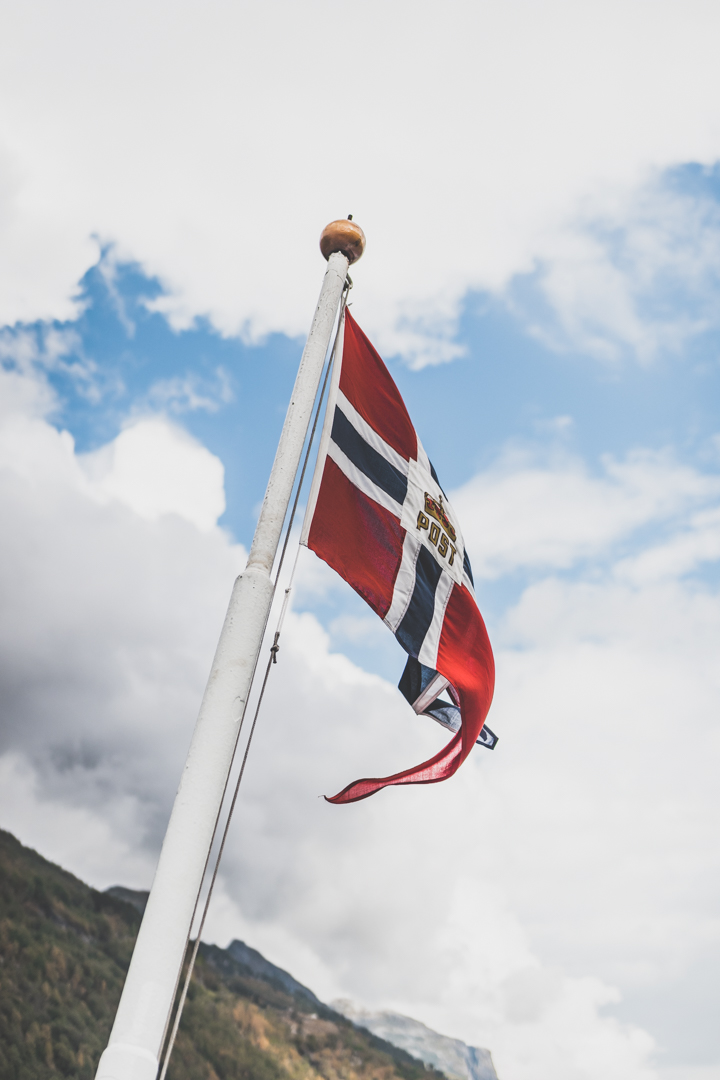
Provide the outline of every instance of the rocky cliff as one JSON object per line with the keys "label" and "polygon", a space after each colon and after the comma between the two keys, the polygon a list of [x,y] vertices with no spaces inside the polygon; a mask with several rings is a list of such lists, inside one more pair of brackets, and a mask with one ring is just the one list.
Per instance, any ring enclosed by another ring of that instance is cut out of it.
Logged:
{"label": "rocky cliff", "polygon": [[459,1040],[439,1034],[418,1021],[391,1011],[372,1012],[361,1009],[348,1000],[343,999],[332,1002],[332,1007],[359,1026],[402,1049],[443,1073],[450,1080],[497,1080],[490,1052],[486,1049],[470,1046]]}

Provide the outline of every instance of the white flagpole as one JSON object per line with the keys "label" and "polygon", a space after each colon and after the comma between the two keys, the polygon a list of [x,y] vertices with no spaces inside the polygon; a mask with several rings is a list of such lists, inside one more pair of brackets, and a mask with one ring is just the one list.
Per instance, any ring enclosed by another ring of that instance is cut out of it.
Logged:
{"label": "white flagpole", "polygon": [[245,571],[236,580],[162,848],[157,869],[107,1047],[100,1060],[95,1080],[154,1080],[183,963],[186,946],[243,717],[273,598],[271,573],[349,266],[363,254],[365,234],[350,220],[331,223],[321,235],[321,251],[329,262],[292,394]]}

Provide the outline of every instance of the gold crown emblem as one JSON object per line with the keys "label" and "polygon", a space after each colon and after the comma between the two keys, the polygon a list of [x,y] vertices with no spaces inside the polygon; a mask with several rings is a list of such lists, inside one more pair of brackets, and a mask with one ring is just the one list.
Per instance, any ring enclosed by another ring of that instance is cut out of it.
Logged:
{"label": "gold crown emblem", "polygon": [[426,491],[424,497],[425,512],[442,525],[451,541],[456,543],[456,532],[449,519],[442,504],[442,499],[438,501],[431,497]]}

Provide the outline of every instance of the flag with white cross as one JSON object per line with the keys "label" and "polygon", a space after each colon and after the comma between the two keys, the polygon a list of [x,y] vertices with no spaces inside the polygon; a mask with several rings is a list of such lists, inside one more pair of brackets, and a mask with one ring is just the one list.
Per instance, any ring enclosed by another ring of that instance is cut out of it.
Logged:
{"label": "flag with white cross", "polygon": [[[325,422],[301,540],[346,580],[384,621],[409,656],[399,687],[416,712],[431,717],[454,733],[449,743],[430,760],[391,777],[358,779],[328,801],[342,803],[360,800],[389,785],[440,782],[454,773],[476,743],[492,749],[498,738],[484,725],[494,687],[494,661],[485,626],[476,602],[471,568],[457,516],[415,431],[397,387],[382,360],[350,314],[346,311],[333,371]],[[446,691],[450,701],[439,698]]]}

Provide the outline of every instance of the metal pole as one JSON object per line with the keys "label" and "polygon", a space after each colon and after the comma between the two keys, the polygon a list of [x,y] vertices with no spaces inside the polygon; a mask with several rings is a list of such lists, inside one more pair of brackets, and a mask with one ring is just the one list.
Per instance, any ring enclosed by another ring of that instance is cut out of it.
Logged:
{"label": "metal pole", "polygon": [[[271,573],[348,267],[361,253],[337,241],[328,257],[328,266],[293,391],[246,568],[235,583],[159,859],[157,869],[108,1044],[100,1060],[95,1080],[154,1080],[212,841],[273,597]],[[338,226],[350,226],[351,222],[337,222]]]}

